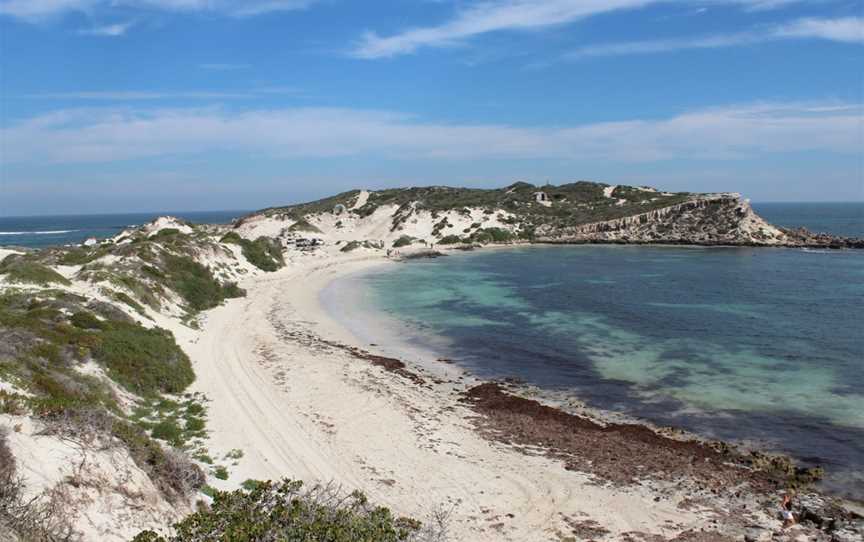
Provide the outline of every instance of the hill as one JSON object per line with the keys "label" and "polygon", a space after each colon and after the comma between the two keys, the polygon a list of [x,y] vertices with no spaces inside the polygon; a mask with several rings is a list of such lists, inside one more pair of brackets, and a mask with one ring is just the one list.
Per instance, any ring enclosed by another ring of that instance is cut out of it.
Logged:
{"label": "hill", "polygon": [[245,237],[263,235],[287,237],[301,233],[319,237],[330,243],[372,243],[381,248],[398,248],[418,243],[426,245],[477,244],[512,242],[562,243],[664,243],[710,245],[797,246],[841,247],[864,246],[861,242],[772,226],[756,214],[745,199],[735,193],[700,194],[683,192],[671,193],[647,187],[619,186],[582,181],[558,186],[548,185],[540,187],[521,182],[499,189],[475,189],[438,186],[374,191],[356,190],[308,203],[264,209],[237,222],[236,228]]}

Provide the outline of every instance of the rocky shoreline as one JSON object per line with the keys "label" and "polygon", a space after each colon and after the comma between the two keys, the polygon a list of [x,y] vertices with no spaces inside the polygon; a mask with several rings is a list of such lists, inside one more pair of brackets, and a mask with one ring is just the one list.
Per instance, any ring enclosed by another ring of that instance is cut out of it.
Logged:
{"label": "rocky shoreline", "polygon": [[[687,531],[669,539],[636,531],[624,534],[622,540],[634,542],[692,542],[775,541],[856,542],[864,540],[864,510],[850,501],[824,494],[812,485],[821,478],[823,469],[798,467],[793,459],[785,455],[743,450],[730,442],[703,439],[692,433],[670,427],[663,427],[582,406],[577,414],[556,404],[528,397],[537,391],[514,380],[477,382],[471,376],[460,389],[459,401],[477,414],[471,421],[476,431],[485,438],[528,455],[542,455],[561,463],[563,469],[589,473],[598,485],[626,488],[636,485],[647,485],[658,494],[654,501],[687,495],[678,506],[710,511],[716,530]],[[342,351],[359,361],[367,362],[406,380],[411,385],[429,389],[446,382],[402,360],[373,353],[368,350],[306,332],[287,334],[286,338]],[[789,492],[796,494],[793,512],[801,523],[790,529],[778,529],[760,524],[761,514],[778,515],[780,499]],[[580,521],[572,520],[572,530],[586,539],[602,538],[609,533],[591,520]],[[449,359],[438,359],[440,363],[453,364]]]}

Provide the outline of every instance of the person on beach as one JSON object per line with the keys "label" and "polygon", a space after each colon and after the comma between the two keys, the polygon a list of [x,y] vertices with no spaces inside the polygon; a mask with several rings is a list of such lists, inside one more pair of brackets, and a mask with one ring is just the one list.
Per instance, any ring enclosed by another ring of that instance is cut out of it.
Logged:
{"label": "person on beach", "polygon": [[788,493],[784,495],[783,500],[781,504],[781,516],[783,520],[783,528],[787,528],[795,524],[796,522],[794,515],[792,511],[792,496]]}

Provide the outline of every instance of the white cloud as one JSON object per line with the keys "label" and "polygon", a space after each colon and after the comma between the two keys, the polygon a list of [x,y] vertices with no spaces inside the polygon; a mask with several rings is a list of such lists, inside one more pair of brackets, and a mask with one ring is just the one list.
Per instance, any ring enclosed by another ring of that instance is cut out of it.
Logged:
{"label": "white cloud", "polygon": [[864,18],[849,17],[838,19],[803,19],[782,25],[756,31],[678,39],[623,42],[591,45],[583,47],[564,55],[564,59],[579,59],[589,57],[660,53],[691,49],[704,49],[742,46],[788,39],[819,39],[850,43],[864,43]]}
{"label": "white cloud", "polygon": [[128,22],[126,23],[119,23],[88,28],[79,30],[77,33],[81,35],[97,36],[102,37],[116,37],[124,35],[128,29],[132,27],[134,23]]}
{"label": "white cloud", "polygon": [[0,15],[6,15],[33,22],[71,12],[83,12],[87,13],[104,12],[114,8],[151,9],[170,11],[203,12],[211,12],[240,17],[258,15],[266,12],[295,10],[306,8],[317,0],[0,0]]}
{"label": "white cloud", "polygon": [[160,156],[218,152],[252,153],[285,158],[312,158],[346,156],[374,156],[383,158],[472,160],[481,159],[519,159],[608,160],[612,162],[646,162],[679,159],[740,159],[774,153],[816,151],[858,154],[862,146],[862,105],[832,104],[767,104],[700,110],[665,119],[582,124],[566,127],[520,127],[497,124],[449,124],[421,121],[411,116],[391,112],[317,108],[262,110],[233,113],[218,109],[167,109],[146,111],[122,109],[64,110],[23,121],[1,130],[3,162],[32,163],[106,162]]}
{"label": "white cloud", "polygon": [[779,37],[810,38],[819,38],[834,41],[854,43],[864,43],[864,17],[847,17],[834,19],[821,19],[813,18],[801,19],[775,29],[775,35]]}
{"label": "white cloud", "polygon": [[[453,19],[441,25],[411,29],[389,36],[383,37],[374,32],[367,32],[352,53],[356,57],[369,59],[390,57],[414,52],[423,47],[445,47],[460,44],[465,40],[485,33],[509,30],[529,30],[570,23],[587,17],[619,10],[635,9],[658,3],[683,2],[680,0],[484,0],[458,12]],[[697,0],[696,4],[727,3],[742,5],[751,9],[770,9],[801,0]]]}
{"label": "white cloud", "polygon": [[366,33],[361,44],[352,53],[359,58],[379,58],[414,52],[421,47],[439,47],[453,45],[464,39],[490,32],[505,30],[534,29],[567,23],[589,16],[614,10],[641,7],[649,4],[656,0],[505,0],[480,2],[458,13],[454,19],[439,26],[411,29],[389,37],[382,37],[373,32]]}

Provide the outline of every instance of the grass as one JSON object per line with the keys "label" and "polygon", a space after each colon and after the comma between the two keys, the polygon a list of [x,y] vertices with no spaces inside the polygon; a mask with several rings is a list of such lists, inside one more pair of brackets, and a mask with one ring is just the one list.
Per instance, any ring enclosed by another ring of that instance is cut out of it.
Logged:
{"label": "grass", "polygon": [[54,284],[58,284],[66,286],[71,284],[69,280],[50,268],[46,266],[31,260],[23,256],[13,254],[5,258],[0,264],[0,274],[5,275],[10,282],[35,284],[42,286],[48,286]]}

